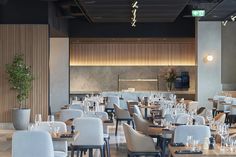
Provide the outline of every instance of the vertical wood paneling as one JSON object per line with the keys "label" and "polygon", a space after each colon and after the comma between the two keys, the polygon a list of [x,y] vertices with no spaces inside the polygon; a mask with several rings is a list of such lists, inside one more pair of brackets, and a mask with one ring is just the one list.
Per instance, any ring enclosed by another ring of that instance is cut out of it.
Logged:
{"label": "vertical wood paneling", "polygon": [[20,53],[24,54],[24,57],[27,64],[31,66],[33,75],[35,78],[32,85],[32,89],[29,98],[27,102],[27,107],[31,108],[31,121],[36,113],[40,113],[43,114],[43,118],[45,119],[48,113],[48,74],[49,70],[48,37],[48,25],[15,25],[0,25],[0,73],[0,108],[1,106],[0,115],[0,122],[11,122],[11,109],[18,106],[16,99],[16,92],[10,89],[7,78],[7,75],[5,71],[5,65],[12,62],[13,58],[15,54]]}
{"label": "vertical wood paneling", "polygon": [[151,66],[168,65],[178,66],[179,65],[195,65],[195,40],[192,38],[171,38],[163,40],[158,38],[142,39],[93,39],[88,39],[72,38],[70,44],[70,64],[80,66],[94,66],[98,65],[101,66],[105,66],[109,65],[111,66],[130,65],[134,66],[143,65]]}

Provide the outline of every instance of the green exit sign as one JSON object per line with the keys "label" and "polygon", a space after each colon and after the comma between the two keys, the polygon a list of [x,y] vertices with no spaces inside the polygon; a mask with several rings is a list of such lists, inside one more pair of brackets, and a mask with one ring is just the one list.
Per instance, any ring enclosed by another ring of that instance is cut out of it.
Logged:
{"label": "green exit sign", "polygon": [[205,16],[205,10],[192,10],[192,16],[195,17],[200,17]]}

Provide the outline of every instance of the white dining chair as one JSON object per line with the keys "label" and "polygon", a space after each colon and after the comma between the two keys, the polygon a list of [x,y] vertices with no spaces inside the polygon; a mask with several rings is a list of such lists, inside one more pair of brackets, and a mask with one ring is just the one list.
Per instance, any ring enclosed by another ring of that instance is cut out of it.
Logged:
{"label": "white dining chair", "polygon": [[[52,132],[56,130],[57,128],[58,133],[63,134],[61,133],[66,133],[67,131],[67,127],[65,123],[63,122],[56,121],[52,123],[52,126],[49,125],[48,122],[44,121],[42,122],[41,122],[37,125],[34,126],[33,130],[38,130],[39,132],[39,130],[43,131]],[[56,157],[66,157],[68,153],[68,146],[67,141],[53,141],[54,153]]]}
{"label": "white dining chair", "polygon": [[124,123],[123,126],[125,137],[127,145],[128,152],[127,152],[129,157],[140,156],[154,156],[159,157],[161,156],[161,152],[160,149],[156,149],[155,143],[154,143],[153,139],[149,136],[142,134],[136,131],[131,127],[128,125]]}
{"label": "white dining chair", "polygon": [[204,117],[199,115],[195,115],[194,117],[195,123],[195,125],[205,125],[205,118]]}
{"label": "white dining chair", "polygon": [[177,126],[174,133],[174,142],[177,143],[182,143],[186,144],[187,142],[187,136],[192,136],[194,140],[199,140],[199,144],[204,144],[205,137],[209,139],[211,135],[210,128],[208,126],[200,125],[180,125],[182,126]]}
{"label": "white dining chair", "polygon": [[78,109],[63,109],[62,111],[61,109],[60,117],[60,121],[64,122],[70,119],[74,119],[80,117],[84,116],[83,115],[83,111]]}
{"label": "white dining chair", "polygon": [[178,114],[176,118],[176,123],[181,124],[187,124],[189,120],[191,117],[189,114],[181,113],[183,114]]}
{"label": "white dining chair", "polygon": [[85,149],[89,149],[89,156],[93,155],[92,154],[92,149],[99,149],[100,151],[101,157],[104,157],[104,148],[105,144],[104,140],[103,127],[102,120],[98,118],[88,117],[81,117],[83,118],[78,118],[74,119],[73,124],[75,126],[75,130],[78,131],[79,131],[79,135],[75,140],[71,147],[72,147],[71,154],[72,157],[74,156],[74,152],[77,151],[77,152]]}
{"label": "white dining chair", "polygon": [[105,107],[105,112],[107,112],[110,118],[110,120],[113,120],[113,115],[115,111],[114,110],[114,104],[118,104],[116,105],[120,106],[120,100],[118,96],[111,96],[107,97],[107,103]]}
{"label": "white dining chair", "polygon": [[198,105],[198,101],[190,101],[188,106],[188,110],[189,112],[196,111],[197,111],[199,103]]}
{"label": "white dining chair", "polygon": [[84,106],[83,103],[76,103],[78,104],[73,104],[69,106],[69,109],[75,109],[84,110]]}
{"label": "white dining chair", "polygon": [[17,131],[13,134],[12,141],[12,157],[54,157],[53,145],[51,136],[48,132],[42,131]]}

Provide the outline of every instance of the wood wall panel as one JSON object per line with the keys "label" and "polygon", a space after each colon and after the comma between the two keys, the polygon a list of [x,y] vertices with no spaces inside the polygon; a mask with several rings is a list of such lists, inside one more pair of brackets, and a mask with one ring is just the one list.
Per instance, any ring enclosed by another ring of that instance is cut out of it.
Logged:
{"label": "wood wall panel", "polygon": [[49,67],[48,36],[48,25],[15,25],[0,25],[0,73],[0,122],[11,122],[11,109],[18,106],[16,99],[16,92],[10,89],[7,78],[7,75],[5,71],[5,65],[12,62],[13,58],[15,54],[20,53],[24,54],[24,57],[27,64],[31,66],[33,75],[35,78],[32,85],[32,89],[31,93],[27,102],[27,107],[31,108],[31,120],[33,119],[35,114],[39,113],[43,114],[43,118],[46,119],[48,112],[48,83],[49,75],[48,77]]}
{"label": "wood wall panel", "polygon": [[139,65],[148,66],[172,65],[175,66],[191,66],[195,65],[195,38],[168,38],[164,39],[156,38],[131,39],[125,38],[121,39],[101,38],[94,38],[90,39],[86,38],[72,38],[70,41],[70,65],[75,66],[121,66],[125,65],[130,66],[141,66]]}

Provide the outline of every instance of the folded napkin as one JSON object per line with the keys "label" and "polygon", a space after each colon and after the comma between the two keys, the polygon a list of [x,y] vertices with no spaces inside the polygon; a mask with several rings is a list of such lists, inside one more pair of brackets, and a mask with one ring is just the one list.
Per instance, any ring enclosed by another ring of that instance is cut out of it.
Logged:
{"label": "folded napkin", "polygon": [[179,150],[174,153],[179,154],[202,154],[202,151],[198,151],[186,150]]}

